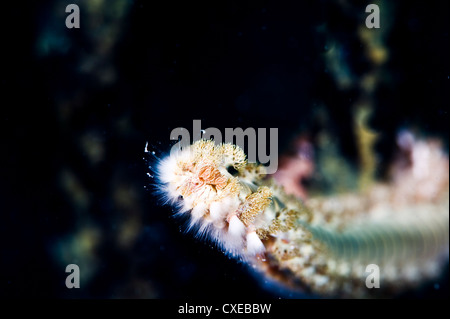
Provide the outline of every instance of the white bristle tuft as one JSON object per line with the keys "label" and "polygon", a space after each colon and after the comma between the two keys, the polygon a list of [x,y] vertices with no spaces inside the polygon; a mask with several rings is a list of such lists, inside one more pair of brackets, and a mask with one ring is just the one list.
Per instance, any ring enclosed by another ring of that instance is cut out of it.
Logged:
{"label": "white bristle tuft", "polygon": [[256,233],[256,232],[253,231],[248,233],[246,238],[247,240],[247,253],[251,255],[256,255],[264,252],[265,248],[263,244]]}
{"label": "white bristle tuft", "polygon": [[176,171],[177,167],[177,159],[173,156],[169,156],[165,158],[159,163],[158,172],[158,176],[161,182],[164,183],[168,183],[172,182],[175,178],[175,176],[174,172]]}
{"label": "white bristle tuft", "polygon": [[191,218],[194,223],[201,219],[205,214],[207,210],[207,205],[204,203],[200,203],[194,207],[191,212]]}
{"label": "white bristle tuft", "polygon": [[226,208],[223,202],[212,202],[210,206],[210,215],[213,220],[216,221],[223,219],[223,215],[226,214]]}
{"label": "white bristle tuft", "polygon": [[236,215],[233,215],[230,219],[228,230],[228,232],[233,238],[237,238],[238,239],[243,237],[246,229],[245,226],[239,219]]}

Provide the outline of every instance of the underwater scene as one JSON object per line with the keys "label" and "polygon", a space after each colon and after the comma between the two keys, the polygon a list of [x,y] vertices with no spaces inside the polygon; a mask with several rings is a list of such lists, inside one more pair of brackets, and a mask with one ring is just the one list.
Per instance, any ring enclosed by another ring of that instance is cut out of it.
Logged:
{"label": "underwater scene", "polygon": [[[309,1],[213,1],[204,3],[133,0],[44,0],[5,4],[0,84],[1,112],[0,226],[1,246],[0,297],[5,298],[94,299],[177,299],[177,313],[213,314],[214,308],[192,308],[181,300],[209,299],[224,300],[332,299],[448,299],[449,235],[449,113],[450,102],[449,25],[450,5],[448,1],[329,0]],[[225,314],[241,309],[228,304],[219,309]]]}

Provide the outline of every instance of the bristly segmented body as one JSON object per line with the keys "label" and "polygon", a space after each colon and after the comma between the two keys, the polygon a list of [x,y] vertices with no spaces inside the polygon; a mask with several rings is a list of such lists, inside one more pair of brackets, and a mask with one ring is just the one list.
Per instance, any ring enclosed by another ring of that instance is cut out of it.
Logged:
{"label": "bristly segmented body", "polygon": [[[448,260],[448,224],[449,220],[448,175],[448,159],[435,143],[417,142],[410,152],[421,152],[418,159],[407,168],[397,170],[392,182],[388,184],[376,184],[359,194],[347,194],[309,199],[303,202],[292,196],[287,196],[282,188],[264,176],[264,166],[247,163],[245,154],[240,148],[230,144],[215,145],[213,141],[200,140],[183,150],[172,154],[160,162],[158,169],[159,182],[167,199],[173,203],[180,203],[180,213],[190,215],[190,227],[202,234],[206,234],[228,253],[255,265],[265,277],[278,279],[294,289],[300,289],[323,295],[345,297],[364,297],[374,295],[387,296],[439,275],[443,264]],[[381,289],[368,289],[365,284],[367,275],[365,267],[371,263],[380,267]],[[232,166],[236,174],[229,172]]]}

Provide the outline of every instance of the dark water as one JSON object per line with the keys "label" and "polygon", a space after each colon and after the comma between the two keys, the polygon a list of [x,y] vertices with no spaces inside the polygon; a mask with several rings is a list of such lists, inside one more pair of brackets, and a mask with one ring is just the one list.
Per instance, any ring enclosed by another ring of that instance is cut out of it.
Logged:
{"label": "dark water", "polygon": [[[280,297],[282,293],[265,289],[245,267],[203,242],[181,232],[183,221],[172,218],[170,208],[161,206],[152,189],[153,179],[147,176],[148,166],[155,164],[155,157],[144,153],[145,144],[160,159],[172,144],[168,136],[173,128],[182,127],[192,130],[192,119],[202,119],[202,128],[213,127],[278,127],[280,151],[284,150],[296,133],[308,132],[313,140],[321,129],[323,113],[328,119],[327,129],[349,162],[355,165],[357,152],[352,131],[352,106],[361,95],[359,86],[339,87],[336,73],[329,69],[325,57],[330,48],[340,47],[340,60],[357,84],[374,65],[364,54],[365,47],[356,31],[365,19],[365,3],[332,1],[280,4],[274,1],[195,4],[188,1],[164,4],[141,1],[113,1],[97,6],[80,1],[81,29],[65,28],[65,1],[54,0],[2,6],[2,44],[0,64],[0,128],[1,132],[0,181],[0,222],[1,250],[0,295],[10,297],[116,298],[193,297]],[[449,78],[449,4],[445,1],[396,1],[382,17],[381,28],[390,23],[384,42],[390,57],[384,65],[371,102],[375,108],[370,125],[382,135],[376,147],[383,164],[392,158],[394,136],[399,128],[410,127],[448,142]],[[411,292],[411,297],[448,297],[448,278],[447,274],[438,287],[431,283],[423,290]],[[71,263],[80,265],[82,288],[69,290],[65,287],[65,266]]]}

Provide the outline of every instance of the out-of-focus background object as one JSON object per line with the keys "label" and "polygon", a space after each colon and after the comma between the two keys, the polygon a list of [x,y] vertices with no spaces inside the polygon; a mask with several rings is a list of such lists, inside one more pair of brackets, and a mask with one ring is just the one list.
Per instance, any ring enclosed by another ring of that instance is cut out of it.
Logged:
{"label": "out-of-focus background object", "polygon": [[[201,119],[203,127],[279,127],[280,167],[278,178],[286,180],[282,169],[297,162],[301,164],[292,180],[292,194],[302,197],[318,189],[332,193],[344,189],[364,188],[372,179],[386,176],[395,157],[399,130],[406,128],[440,139],[444,150],[448,150],[449,67],[449,3],[445,1],[375,1],[381,8],[381,29],[365,29],[365,7],[370,1],[337,1],[294,2],[289,5],[266,1],[249,3],[235,2],[201,4],[118,0],[73,1],[49,0],[20,5],[2,4],[1,102],[0,219],[1,252],[0,295],[13,297],[114,298],[214,297],[237,296],[268,297],[293,296],[277,288],[266,289],[244,266],[229,259],[211,247],[180,232],[183,221],[172,218],[169,209],[160,206],[152,190],[152,177],[147,175],[148,168],[170,148],[169,133],[176,126],[192,130],[192,119]],[[448,297],[448,272],[441,279],[404,295],[415,297]],[[81,273],[81,289],[65,288],[65,265],[78,263]],[[79,4],[81,14],[81,29],[67,29],[65,7],[70,3]],[[366,175],[344,179],[338,176],[351,176],[356,167],[362,168]],[[314,158],[324,160],[338,157],[342,162],[314,162]],[[143,153],[147,140],[153,156]],[[376,158],[367,155],[372,145],[376,151]]]}

